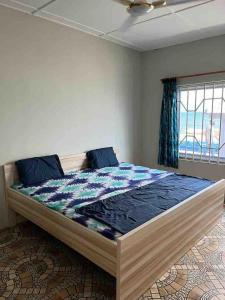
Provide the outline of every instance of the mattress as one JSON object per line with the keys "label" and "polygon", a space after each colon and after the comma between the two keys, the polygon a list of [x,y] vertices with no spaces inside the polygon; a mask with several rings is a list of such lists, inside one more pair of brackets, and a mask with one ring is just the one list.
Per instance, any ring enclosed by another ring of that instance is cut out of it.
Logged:
{"label": "mattress", "polygon": [[97,201],[102,200],[124,193],[142,186],[147,185],[163,178],[171,174],[168,172],[135,165],[130,163],[120,163],[118,167],[108,167],[94,170],[92,169],[88,169],[66,173],[64,178],[56,180],[49,180],[37,185],[26,187],[21,184],[12,185],[12,188],[23,194],[28,196],[49,208],[56,211],[77,222],[95,231],[112,240],[115,240],[122,235],[122,234],[106,224],[95,219],[78,213],[75,211],[79,208],[88,205]]}
{"label": "mattress", "polygon": [[156,181],[121,194],[102,200],[100,200],[85,206],[77,209],[77,212],[92,218],[99,220],[123,234],[125,234],[163,213],[173,207],[181,203],[197,193],[214,184],[216,182],[206,179],[177,174],[172,174]]}

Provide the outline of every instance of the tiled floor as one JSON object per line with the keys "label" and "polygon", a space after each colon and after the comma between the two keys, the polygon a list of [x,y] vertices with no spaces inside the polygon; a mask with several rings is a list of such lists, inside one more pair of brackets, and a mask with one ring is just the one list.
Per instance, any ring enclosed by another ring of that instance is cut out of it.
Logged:
{"label": "tiled floor", "polygon": [[[115,299],[115,280],[110,276],[78,254],[67,247],[31,223],[28,222],[9,230],[0,233],[0,300],[6,299],[13,300],[51,300],[49,299],[59,300],[63,299],[68,300],[110,300]],[[192,300],[196,299],[207,300],[225,300],[225,218],[217,226],[183,257],[158,281],[138,300],[162,299],[167,300]]]}

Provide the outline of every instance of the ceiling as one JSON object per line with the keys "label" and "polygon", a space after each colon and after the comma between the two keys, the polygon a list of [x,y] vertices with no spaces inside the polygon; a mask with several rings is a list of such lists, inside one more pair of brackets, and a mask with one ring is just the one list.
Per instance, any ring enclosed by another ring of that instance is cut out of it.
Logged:
{"label": "ceiling", "polygon": [[214,36],[225,34],[225,0],[201,0],[184,4],[180,4],[169,8],[165,7],[153,11],[149,14],[138,18],[132,26],[125,30],[123,29],[129,16],[125,6],[112,0],[13,0],[0,0],[0,4],[32,14],[35,16],[40,17],[75,28],[80,30],[140,51],[144,51],[161,48]]}

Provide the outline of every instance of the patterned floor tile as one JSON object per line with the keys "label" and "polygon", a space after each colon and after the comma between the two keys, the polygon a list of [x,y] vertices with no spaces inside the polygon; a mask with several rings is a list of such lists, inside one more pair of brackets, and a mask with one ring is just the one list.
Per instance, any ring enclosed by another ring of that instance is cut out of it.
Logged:
{"label": "patterned floor tile", "polygon": [[[115,299],[115,279],[99,268],[30,222],[27,222],[13,228],[0,233],[0,300],[107,300],[111,300]],[[139,300],[225,300],[225,217],[199,242],[189,251],[148,290]]]}

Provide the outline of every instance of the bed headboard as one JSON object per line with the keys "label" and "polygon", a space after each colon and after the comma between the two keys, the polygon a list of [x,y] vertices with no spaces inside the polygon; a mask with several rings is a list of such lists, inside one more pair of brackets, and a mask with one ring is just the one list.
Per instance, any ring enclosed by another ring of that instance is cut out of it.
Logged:
{"label": "bed headboard", "polygon": [[[77,170],[86,169],[87,165],[86,153],[82,153],[78,154],[75,154],[63,156],[59,156],[62,167],[64,171]],[[17,170],[15,164],[15,162],[10,162],[12,163],[5,164],[3,168],[4,168],[4,174],[5,184],[6,186],[10,186],[17,182],[18,180],[18,175]]]}
{"label": "bed headboard", "polygon": [[[60,159],[61,164],[64,171],[77,170],[83,169],[87,167],[86,153],[81,153],[81,154],[77,154],[64,156],[59,157]],[[10,186],[14,183],[18,181],[18,175],[17,170],[15,164],[15,162],[14,162],[4,165],[4,172],[5,182],[6,186]]]}

